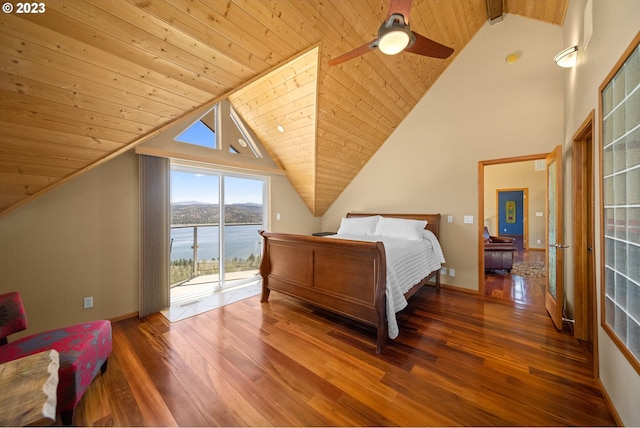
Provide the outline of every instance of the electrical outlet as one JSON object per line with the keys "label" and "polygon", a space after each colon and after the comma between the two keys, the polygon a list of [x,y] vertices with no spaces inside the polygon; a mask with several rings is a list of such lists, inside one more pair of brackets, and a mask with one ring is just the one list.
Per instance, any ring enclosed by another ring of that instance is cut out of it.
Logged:
{"label": "electrical outlet", "polygon": [[91,297],[85,297],[83,300],[83,305],[84,309],[92,308],[93,306],[93,296],[89,296]]}
{"label": "electrical outlet", "polygon": [[455,277],[455,269],[451,268],[449,268],[449,276],[451,277]]}
{"label": "electrical outlet", "polygon": [[441,275],[446,275],[447,273],[447,268],[445,267],[441,267],[441,270],[440,271]]}
{"label": "electrical outlet", "polygon": [[447,218],[448,223],[453,223],[453,216],[451,215],[450,214]]}

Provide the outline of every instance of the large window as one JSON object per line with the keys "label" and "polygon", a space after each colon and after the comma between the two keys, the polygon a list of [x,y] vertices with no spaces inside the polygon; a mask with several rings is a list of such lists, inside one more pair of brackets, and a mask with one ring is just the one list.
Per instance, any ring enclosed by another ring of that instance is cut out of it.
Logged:
{"label": "large window", "polygon": [[[175,125],[136,148],[136,152],[147,158],[171,158],[171,162],[161,162],[161,169],[149,160],[149,178],[144,184],[150,199],[143,204],[150,207],[148,218],[143,219],[147,232],[143,238],[143,246],[153,257],[147,257],[143,264],[150,266],[143,290],[144,297],[140,302],[153,302],[140,312],[151,313],[168,306],[182,307],[215,293],[213,300],[226,298],[241,290],[222,290],[239,285],[252,285],[259,280],[258,271],[262,252],[260,230],[267,230],[268,177],[274,174],[283,174],[282,169],[272,160],[254,132],[232,106],[228,99],[220,99],[213,105],[179,121]],[[165,287],[162,294],[156,291],[161,285]]]}
{"label": "large window", "polygon": [[170,268],[171,300],[172,304],[205,296],[215,291],[256,279],[261,256],[261,238],[258,232],[266,227],[266,177],[234,174],[205,168],[196,168],[173,163],[171,169],[171,235]]}
{"label": "large window", "polygon": [[600,88],[600,96],[602,156],[603,233],[602,326],[636,369],[640,372],[640,46],[640,37],[637,37]]}

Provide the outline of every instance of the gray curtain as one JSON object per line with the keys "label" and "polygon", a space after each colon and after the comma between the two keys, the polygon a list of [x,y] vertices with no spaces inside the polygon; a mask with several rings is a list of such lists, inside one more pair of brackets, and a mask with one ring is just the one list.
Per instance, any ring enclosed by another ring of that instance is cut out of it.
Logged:
{"label": "gray curtain", "polygon": [[169,307],[170,296],[169,291],[170,224],[170,159],[141,155],[139,160],[140,166],[140,247],[139,310],[139,316],[143,317]]}

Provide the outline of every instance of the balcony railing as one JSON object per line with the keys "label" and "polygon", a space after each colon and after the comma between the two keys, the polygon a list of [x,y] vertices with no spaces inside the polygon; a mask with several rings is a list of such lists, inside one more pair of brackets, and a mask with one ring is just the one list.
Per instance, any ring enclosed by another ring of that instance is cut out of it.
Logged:
{"label": "balcony railing", "polygon": [[[195,278],[207,275],[216,277],[211,281],[219,281],[220,267],[220,237],[218,224],[178,225],[171,226],[171,248],[170,279],[171,287],[179,286]],[[225,250],[224,273],[236,272],[255,271],[259,268],[261,257],[261,241],[258,231],[264,226],[261,222],[224,225],[225,236],[224,240]]]}

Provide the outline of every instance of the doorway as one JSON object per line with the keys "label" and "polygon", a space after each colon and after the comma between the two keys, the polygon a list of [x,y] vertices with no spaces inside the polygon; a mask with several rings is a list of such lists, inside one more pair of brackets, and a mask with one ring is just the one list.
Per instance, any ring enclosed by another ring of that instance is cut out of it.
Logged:
{"label": "doorway", "polygon": [[522,189],[497,189],[497,206],[498,220],[497,235],[511,237],[515,238],[516,247],[520,250],[526,250],[526,237],[528,228],[526,222],[527,218],[526,214],[527,188]]}
{"label": "doorway", "polygon": [[584,343],[593,358],[594,377],[598,378],[596,291],[595,281],[594,226],[594,175],[593,146],[594,122],[595,112],[592,111],[574,135],[572,141],[573,150],[572,168],[573,198],[573,223],[574,295],[574,337]]}
{"label": "doorway", "polygon": [[[519,210],[517,205],[514,214],[521,213],[522,235],[523,247],[516,252],[514,258],[515,262],[532,261],[538,264],[543,260],[546,243],[545,222],[546,181],[545,160],[547,153],[519,157],[480,161],[478,174],[479,214],[478,246],[479,288],[481,295],[486,296],[497,295],[493,281],[490,288],[486,286],[484,259],[484,242],[482,238],[485,226],[492,235],[504,234],[504,227],[499,226],[500,204],[497,190],[512,190],[523,191],[523,205]],[[544,295],[543,278],[537,277],[516,277],[505,271],[501,273],[504,278],[498,277],[498,282],[511,288],[503,287],[503,294],[500,298],[505,301],[530,304],[532,301],[543,308]]]}

